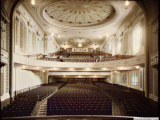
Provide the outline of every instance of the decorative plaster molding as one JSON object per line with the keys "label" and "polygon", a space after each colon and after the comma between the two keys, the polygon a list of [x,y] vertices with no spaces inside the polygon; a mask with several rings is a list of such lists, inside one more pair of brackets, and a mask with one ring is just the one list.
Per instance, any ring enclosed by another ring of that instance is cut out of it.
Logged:
{"label": "decorative plaster molding", "polygon": [[6,50],[2,49],[1,50],[1,62],[5,64],[8,64],[8,54],[9,54]]}
{"label": "decorative plaster molding", "polygon": [[145,62],[144,59],[144,55],[139,56],[128,59],[125,59],[113,61],[102,62],[92,63],[81,63],[65,62],[61,62],[47,61],[39,60],[35,60],[28,58],[25,57],[17,54],[13,54],[14,58],[13,59],[14,63],[17,63],[31,66],[48,67],[66,67],[67,69],[67,67],[71,68],[69,67],[78,68],[83,68],[90,67],[88,68],[93,68],[97,67],[95,68],[112,67],[110,68],[114,67],[129,66],[131,66],[141,64],[143,64]]}
{"label": "decorative plaster molding", "polygon": [[158,52],[157,50],[157,52],[151,55],[151,61],[150,65],[152,66],[158,64],[158,58],[159,60],[158,56],[159,58]]}

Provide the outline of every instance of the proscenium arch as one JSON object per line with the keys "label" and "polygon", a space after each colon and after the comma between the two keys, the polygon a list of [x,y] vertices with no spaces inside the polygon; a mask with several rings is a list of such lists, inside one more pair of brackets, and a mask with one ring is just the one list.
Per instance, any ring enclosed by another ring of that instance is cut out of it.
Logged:
{"label": "proscenium arch", "polygon": [[[145,61],[144,78],[144,86],[143,88],[145,92],[145,97],[148,98],[149,96],[149,32],[148,15],[147,10],[143,2],[141,1],[135,1],[139,6],[142,10],[144,15],[144,30],[145,36],[144,34],[145,43],[144,41],[145,45],[144,49],[145,57]],[[10,64],[9,71],[10,69],[9,76],[9,88],[10,86],[9,92],[10,96],[10,100],[12,103],[12,93],[13,95],[12,86],[13,75],[12,72],[13,72],[12,69],[14,67],[13,60],[13,54],[14,48],[13,50],[14,46],[13,48],[14,43],[12,38],[14,38],[14,31],[11,31],[14,29],[13,18],[14,20],[13,16],[16,9],[24,0],[15,0],[15,2],[12,8],[11,7],[10,19],[11,23],[10,24],[10,40],[9,38],[10,43],[10,47],[9,56],[11,56],[9,60],[9,66]],[[126,1],[124,0],[123,0],[124,2]]]}

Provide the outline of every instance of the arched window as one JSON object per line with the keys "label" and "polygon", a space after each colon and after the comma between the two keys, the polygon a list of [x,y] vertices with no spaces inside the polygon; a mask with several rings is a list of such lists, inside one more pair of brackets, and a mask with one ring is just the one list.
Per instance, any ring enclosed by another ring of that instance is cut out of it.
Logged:
{"label": "arched window", "polygon": [[137,23],[133,29],[133,54],[135,54],[139,52],[140,50],[140,44],[142,37],[142,33],[140,25],[140,23]]}

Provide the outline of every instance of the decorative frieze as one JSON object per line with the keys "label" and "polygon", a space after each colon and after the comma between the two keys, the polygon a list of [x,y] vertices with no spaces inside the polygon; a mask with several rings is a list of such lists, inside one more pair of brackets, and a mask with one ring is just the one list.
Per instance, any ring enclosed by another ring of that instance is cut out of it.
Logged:
{"label": "decorative frieze", "polygon": [[158,58],[159,60],[158,56],[159,58],[158,54],[158,50],[157,52],[151,55],[151,60],[150,65],[152,66],[158,64]]}
{"label": "decorative frieze", "polygon": [[1,50],[1,62],[5,64],[8,64],[8,52],[6,50],[2,49]]}

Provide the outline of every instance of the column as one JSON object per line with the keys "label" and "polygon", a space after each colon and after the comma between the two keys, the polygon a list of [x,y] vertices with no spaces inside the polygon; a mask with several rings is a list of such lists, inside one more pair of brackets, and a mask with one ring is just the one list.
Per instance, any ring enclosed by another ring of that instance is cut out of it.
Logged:
{"label": "column", "polygon": [[115,84],[115,72],[113,71],[111,71],[111,83],[114,84]]}
{"label": "column", "polygon": [[144,39],[145,40],[144,44],[145,48],[144,46],[144,53],[145,57],[144,60],[145,58],[145,62],[144,77],[144,85],[145,97],[148,98],[149,96],[149,30],[148,26],[149,26],[147,22],[147,17],[146,19],[147,15],[145,18],[145,22],[144,31],[145,32]]}
{"label": "column", "polygon": [[48,84],[48,81],[49,71],[45,71],[44,74],[44,84]]}

